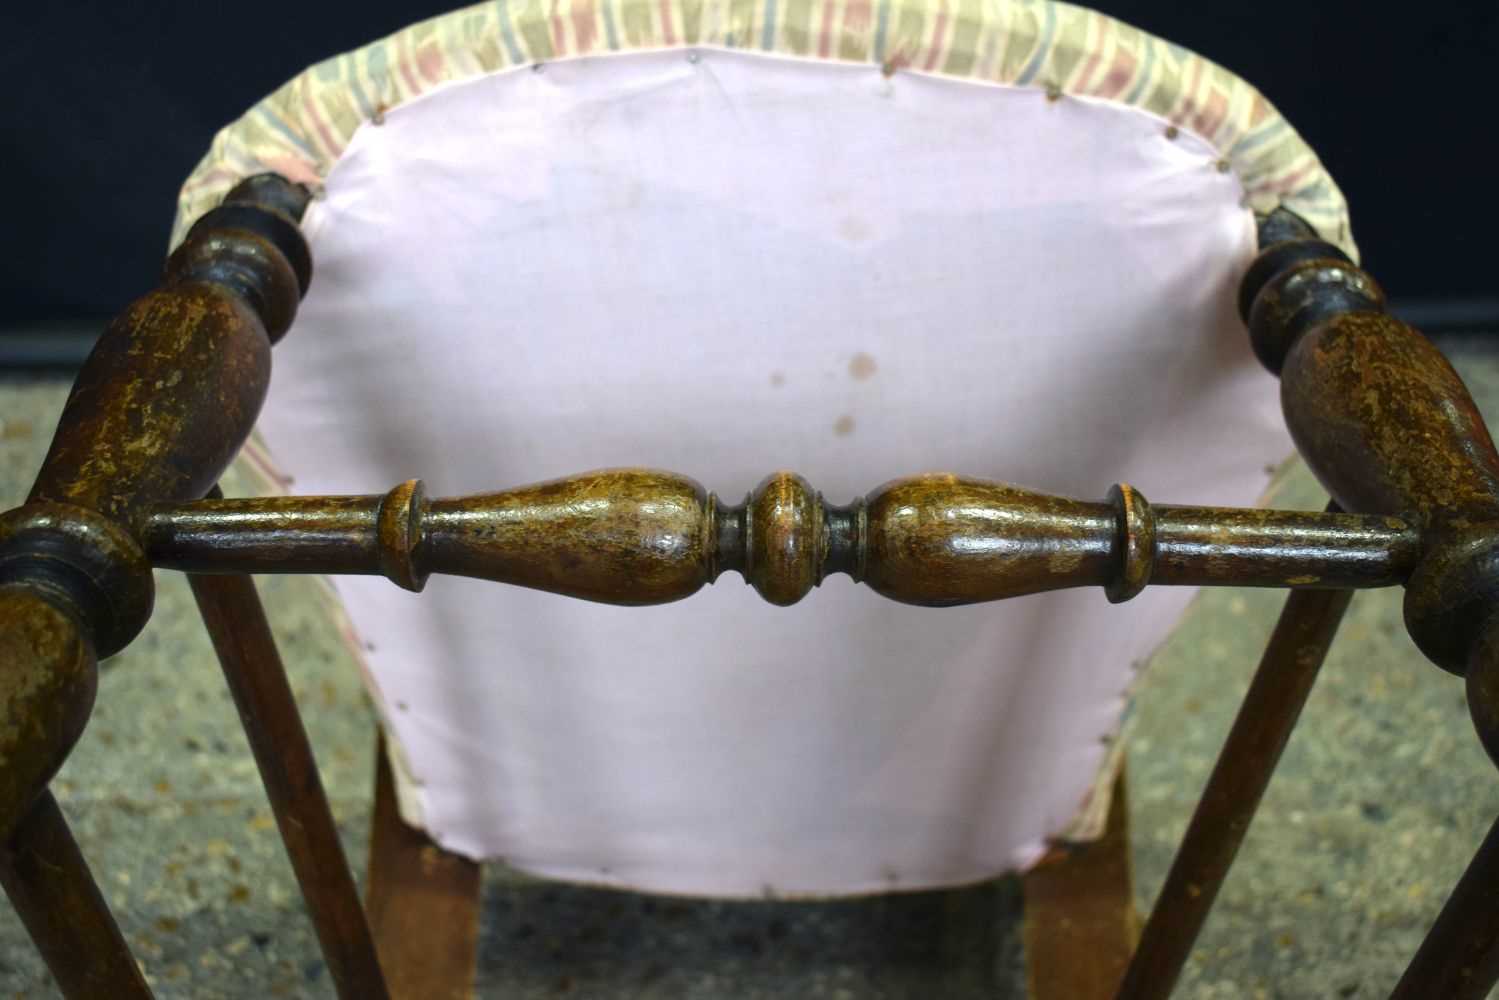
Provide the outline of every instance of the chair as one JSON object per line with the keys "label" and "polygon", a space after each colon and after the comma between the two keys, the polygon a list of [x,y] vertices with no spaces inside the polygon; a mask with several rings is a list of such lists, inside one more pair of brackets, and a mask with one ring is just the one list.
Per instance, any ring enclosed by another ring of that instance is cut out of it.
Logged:
{"label": "chair", "polygon": [[[147,992],[45,786],[87,719],[96,660],[125,646],[149,616],[152,566],[190,572],[339,991],[382,996],[382,970],[442,939],[470,960],[477,857],[499,857],[546,876],[658,891],[722,895],[843,894],[961,883],[1036,864],[1053,841],[1104,835],[1130,676],[1198,585],[1281,586],[1294,591],[1127,975],[1098,961],[1095,995],[1168,995],[1273,768],[1353,588],[1406,584],[1410,633],[1436,663],[1465,676],[1481,739],[1495,748],[1490,572],[1499,460],[1462,384],[1436,350],[1385,311],[1380,289],[1357,266],[1342,199],[1312,153],[1254,90],[1208,62],[1093,13],[1059,4],[684,3],[461,10],[310,70],[223,132],[186,186],[163,287],[126,308],[85,366],[28,503],[0,518],[0,594],[11,694],[0,805],[11,843],[0,878],[69,995]],[[377,809],[369,924],[359,905],[263,615],[245,573],[336,574],[390,744]],[[1493,912],[1484,895],[1499,850],[1486,841],[1395,995],[1481,997],[1499,976]],[[1287,427],[1336,502],[1326,513],[1252,510]],[[261,418],[251,457],[301,495],[225,500],[213,485]],[[1092,868],[1038,869],[1038,900],[1122,875],[1097,852]],[[622,461],[690,470],[717,489],[739,490],[776,465],[819,469],[817,483],[775,472],[739,502],[679,475],[639,467],[569,474]],[[1087,502],[1128,471],[1160,496],[1213,506],[1161,507],[1123,483]],[[717,586],[677,603],[736,569],[767,604]],[[447,916],[410,908],[420,892]],[[1124,919],[1116,891],[1102,922]]]}

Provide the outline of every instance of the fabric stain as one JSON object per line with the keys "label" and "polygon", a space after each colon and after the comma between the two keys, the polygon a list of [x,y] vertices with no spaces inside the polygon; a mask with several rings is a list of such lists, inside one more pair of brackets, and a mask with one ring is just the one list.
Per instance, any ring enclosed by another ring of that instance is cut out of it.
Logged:
{"label": "fabric stain", "polygon": [[856,243],[868,240],[872,234],[872,229],[868,222],[856,216],[846,216],[839,223],[839,234],[847,241]]}

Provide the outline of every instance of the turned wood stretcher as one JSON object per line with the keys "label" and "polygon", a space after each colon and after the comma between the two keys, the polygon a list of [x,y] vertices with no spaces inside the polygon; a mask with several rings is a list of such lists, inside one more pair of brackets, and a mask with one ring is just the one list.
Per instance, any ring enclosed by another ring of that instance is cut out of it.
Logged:
{"label": "turned wood stretcher", "polygon": [[[658,605],[686,598],[734,570],[770,605],[794,606],[838,573],[903,606],[956,607],[1080,588],[1101,588],[1111,604],[1129,601],[1150,587],[1252,586],[1292,591],[1158,901],[1123,974],[1111,955],[1092,956],[1054,996],[1164,997],[1170,993],[1270,778],[1354,589],[1403,585],[1409,634],[1435,664],[1464,678],[1480,740],[1499,760],[1499,456],[1461,380],[1430,342],[1386,311],[1383,293],[1342,246],[1284,207],[1254,217],[1258,251],[1239,280],[1237,307],[1259,362],[1280,377],[1281,406],[1295,445],[1334,498],[1325,512],[1160,504],[1122,482],[1093,502],[947,473],[898,478],[847,504],[833,504],[797,473],[774,472],[737,504],[680,474],[641,468],[605,469],[496,492],[441,498],[412,478],[382,493],[223,498],[215,484],[254,428],[270,384],[271,346],[287,333],[312,280],[307,179],[290,169],[239,179],[219,204],[184,229],[158,289],[129,306],[104,334],[78,379],[28,502],[0,516],[0,826],[0,879],[67,996],[149,996],[149,991],[46,786],[86,725],[100,660],[126,647],[150,618],[154,567],[186,571],[213,638],[340,996],[435,995],[462,981],[472,956],[478,866],[400,821],[390,760],[381,753],[368,913],[358,900],[290,690],[248,573],[310,573],[379,578],[417,592],[435,575],[494,582],[612,605]],[[1398,997],[1483,997],[1499,978],[1499,831],[1487,837],[1395,991]],[[1086,879],[1126,891],[1118,800],[1103,843],[1066,879],[1048,865],[1034,871],[1037,904],[1072,903],[1088,923]],[[660,855],[641,852],[639,873],[616,884],[736,894],[751,872],[713,869],[737,845],[726,839],[699,874],[676,886]],[[944,884],[999,870],[1053,818],[1046,816],[976,861],[935,849],[910,855],[933,866],[917,884]],[[533,869],[571,878],[542,833],[498,825],[495,843],[535,851]],[[863,891],[855,869],[819,875],[815,863],[783,873],[813,891]],[[1037,945],[1031,961],[1067,965],[1067,950]],[[909,63],[876,59],[887,82]],[[1113,900],[1114,946],[1129,947]],[[460,817],[452,826],[486,836],[489,828]],[[868,236],[845,225],[847,242]]]}

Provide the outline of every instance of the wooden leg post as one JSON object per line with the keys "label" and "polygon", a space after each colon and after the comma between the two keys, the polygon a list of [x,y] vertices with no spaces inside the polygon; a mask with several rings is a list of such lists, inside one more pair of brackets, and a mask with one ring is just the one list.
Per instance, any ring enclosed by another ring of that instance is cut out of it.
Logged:
{"label": "wooden leg post", "polygon": [[377,740],[375,790],[367,889],[367,905],[379,950],[395,1000],[468,1000],[472,994],[477,953],[480,905],[481,865],[443,850],[424,833],[405,824],[398,814],[391,771],[382,737]]}
{"label": "wooden leg post", "polygon": [[149,1000],[152,994],[83,858],[61,811],[50,791],[44,791],[0,850],[0,882],[67,1000]]}
{"label": "wooden leg post", "polygon": [[320,779],[313,754],[260,600],[249,576],[191,576],[189,582],[216,650],[260,772],[273,811],[339,996],[348,1000],[382,1000],[388,996],[374,944]]}
{"label": "wooden leg post", "polygon": [[1147,923],[1118,995],[1120,1000],[1165,1000],[1171,993],[1235,857],[1309,693],[1351,597],[1351,591],[1304,591],[1290,594]]}
{"label": "wooden leg post", "polygon": [[1024,944],[1026,955],[1028,996],[1035,1000],[1105,1000],[1112,997],[1128,962],[1138,931],[1138,918],[1134,908],[1129,843],[1126,781],[1122,771],[1114,790],[1104,837],[1093,844],[1055,851],[1027,874],[1024,880]]}

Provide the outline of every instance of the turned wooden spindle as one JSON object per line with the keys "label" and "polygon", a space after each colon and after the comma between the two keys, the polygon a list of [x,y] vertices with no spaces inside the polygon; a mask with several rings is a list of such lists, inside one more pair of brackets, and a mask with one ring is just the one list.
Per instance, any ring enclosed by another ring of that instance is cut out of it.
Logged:
{"label": "turned wooden spindle", "polygon": [[615,604],[655,604],[684,598],[734,569],[768,602],[795,604],[832,573],[845,573],[892,600],[927,606],[960,605],[1078,586],[1099,586],[1116,603],[1134,596],[1147,584],[1333,588],[1385,586],[1404,581],[1419,551],[1414,529],[1400,518],[1312,512],[1151,505],[1132,486],[1116,486],[1105,501],[1079,501],[979,479],[933,474],[893,481],[844,506],[829,505],[802,477],[784,471],[768,477],[739,505],[725,504],[688,477],[652,470],[617,468],[499,492],[452,499],[431,499],[414,479],[381,496],[261,498],[155,505],[142,520],[142,535],[152,564],[195,572],[381,574],[407,589],[420,590],[430,573],[462,575]]}
{"label": "turned wooden spindle", "polygon": [[1348,511],[1399,515],[1421,530],[1424,554],[1408,585],[1405,606],[1407,627],[1418,646],[1438,665],[1462,676],[1479,639],[1479,628],[1499,605],[1499,458],[1485,424],[1463,382],[1439,350],[1415,330],[1388,313],[1378,285],[1337,250],[1304,232],[1265,249],[1246,279],[1241,300],[1257,353],[1271,370],[1280,372],[1283,410],[1299,451],[1330,493]]}
{"label": "turned wooden spindle", "polygon": [[[1406,626],[1417,644],[1436,664],[1467,677],[1469,703],[1480,738],[1499,764],[1499,522],[1499,456],[1465,387],[1441,353],[1418,333],[1386,312],[1384,294],[1371,277],[1294,215],[1282,209],[1260,223],[1261,251],[1241,284],[1239,305],[1257,355],[1268,370],[1280,374],[1283,411],[1300,452],[1340,507],[1351,511],[1398,516],[1415,533],[1405,600]],[[1290,600],[1155,905],[1118,996],[1122,1000],[1162,1000],[1170,994],[1285,744],[1348,600]],[[1396,997],[1483,998],[1499,976],[1499,914],[1490,889],[1499,864],[1498,832],[1487,839],[1395,993]]]}
{"label": "turned wooden spindle", "polygon": [[94,660],[117,652],[137,634],[151,613],[153,589],[150,567],[133,533],[136,516],[152,502],[201,498],[251,431],[268,383],[270,341],[288,329],[310,272],[305,245],[285,207],[298,204],[297,189],[275,177],[246,183],[200,221],[167,263],[161,286],[127,307],[102,335],[74,384],[46,459],[25,505],[0,516],[0,589],[4,594],[7,634],[0,671],[6,680],[0,699],[0,833],[9,829],[59,766],[76,739],[94,698]]}
{"label": "turned wooden spindle", "polygon": [[0,516],[0,792],[0,839],[4,839],[4,889],[68,997],[149,997],[150,991],[46,787],[80,735],[94,701],[98,659],[122,649],[144,627],[154,601],[151,568],[135,535],[137,517],[151,503],[201,498],[249,435],[267,388],[270,342],[287,330],[310,275],[310,260],[293,216],[305,204],[306,194],[278,177],[246,181],[193,228],[184,244],[168,260],[160,287],[128,306],[101,336],[76,381],[27,504]]}
{"label": "turned wooden spindle", "polygon": [[112,652],[139,629],[152,608],[151,569],[140,546],[127,531],[97,511],[40,501],[0,515],[0,661],[0,840],[52,778],[82,733],[95,698],[99,651]]}
{"label": "turned wooden spindle", "polygon": [[[1242,284],[1240,302],[1256,352],[1267,368],[1280,374],[1283,410],[1299,451],[1338,503],[1347,510],[1397,515],[1419,534],[1414,569],[1406,582],[1405,619],[1412,638],[1434,663],[1466,678],[1470,710],[1483,745],[1499,764],[1499,455],[1462,381],[1439,351],[1414,330],[1386,312],[1383,294],[1373,280],[1292,214],[1279,210],[1261,224],[1262,251]],[[1195,815],[1119,994],[1121,1000],[1151,1000],[1168,996],[1246,828],[1342,611],[1341,607],[1289,603],[1246,704]],[[1497,823],[1450,897],[1392,995],[1392,1000],[1436,997],[1481,1000],[1499,979],[1499,910],[1493,888],[1499,869],[1499,830]],[[1288,698],[1281,675],[1304,680]],[[1245,754],[1255,757],[1247,777],[1238,773]],[[1278,640],[1301,633],[1293,648]]]}

